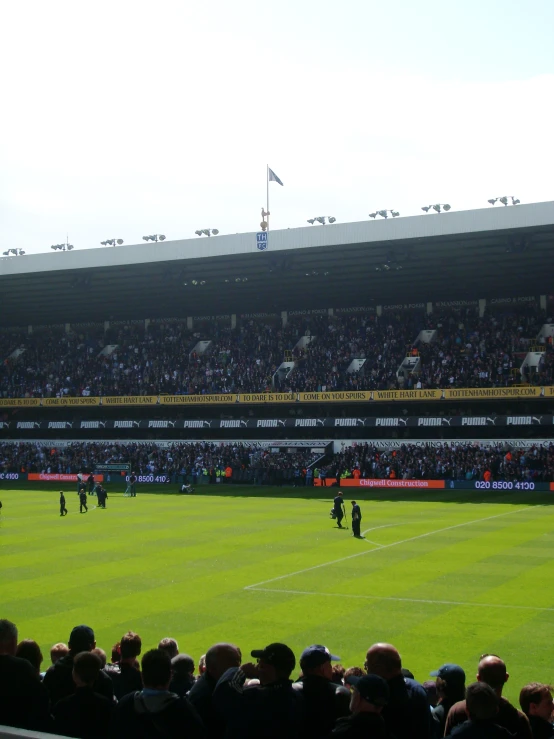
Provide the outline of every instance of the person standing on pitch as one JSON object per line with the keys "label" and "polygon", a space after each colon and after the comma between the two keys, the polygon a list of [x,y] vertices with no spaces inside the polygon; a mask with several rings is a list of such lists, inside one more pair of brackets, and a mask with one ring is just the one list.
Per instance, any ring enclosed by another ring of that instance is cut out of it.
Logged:
{"label": "person standing on pitch", "polygon": [[80,513],[82,513],[84,508],[86,513],[87,511],[88,513],[87,500],[86,490],[87,489],[83,488],[80,491],[79,495],[80,503]]}
{"label": "person standing on pitch", "polygon": [[337,495],[334,499],[333,511],[339,528],[343,528],[342,525],[342,521],[345,516],[345,510],[343,497],[343,493],[340,491],[338,491]]}
{"label": "person standing on pitch", "polygon": [[131,472],[130,481],[129,479],[130,491],[130,497],[136,497],[136,488],[137,478],[134,472]]}
{"label": "person standing on pitch", "polygon": [[65,503],[66,503],[65,498],[63,491],[60,491],[60,516],[68,515],[67,514],[68,512]]}
{"label": "person standing on pitch", "polygon": [[352,507],[352,527],[353,537],[361,538],[360,530],[362,517],[360,508],[356,501],[351,501]]}

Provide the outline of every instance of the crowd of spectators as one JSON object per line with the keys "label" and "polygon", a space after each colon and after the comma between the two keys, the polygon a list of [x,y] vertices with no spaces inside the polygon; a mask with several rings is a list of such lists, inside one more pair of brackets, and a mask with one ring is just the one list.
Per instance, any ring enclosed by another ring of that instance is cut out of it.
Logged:
{"label": "crowd of spectators", "polygon": [[245,660],[239,645],[222,642],[211,645],[198,661],[198,671],[193,657],[179,652],[177,640],[167,637],[142,655],[142,639],[130,630],[112,647],[110,664],[105,651],[97,646],[93,629],[83,624],[72,629],[67,645],[57,642],[50,651],[51,665],[42,673],[43,658],[39,644],[31,639],[19,641],[17,626],[6,619],[0,619],[0,724],[21,729],[47,731],[80,739],[159,739],[183,737],[190,739],[370,739],[436,739],[445,736],[473,739],[551,739],[554,735],[552,685],[535,681],[522,687],[519,695],[520,711],[501,694],[509,677],[505,662],[496,655],[484,654],[478,662],[476,680],[470,683],[462,666],[450,662],[430,671],[421,684],[403,664],[398,650],[392,644],[376,643],[360,654],[360,665],[345,669],[327,647],[316,643],[303,649],[297,666],[296,654],[288,645],[275,642],[253,650]]}
{"label": "crowd of spectators", "polygon": [[[534,306],[518,306],[506,311],[490,311],[480,318],[476,307],[442,310],[429,314],[419,311],[325,315],[291,316],[284,327],[279,319],[242,319],[234,329],[219,322],[199,324],[193,331],[183,322],[152,323],[146,328],[142,321],[104,329],[65,331],[47,330],[34,334],[0,333],[0,395],[4,397],[33,397],[241,393],[362,390],[407,388],[490,387],[528,382],[550,384],[554,383],[554,361],[551,340],[545,342],[546,353],[539,366],[521,375],[519,371],[528,349],[536,344],[538,332],[548,319],[545,313]],[[421,359],[415,372],[399,369],[406,356],[411,354]],[[436,331],[430,344],[418,340],[420,331],[427,329]],[[294,370],[275,374],[284,360],[295,362]],[[360,370],[348,371],[353,359],[365,360]],[[210,342],[206,352],[196,348],[201,341]]]}
{"label": "crowd of spectators", "polygon": [[124,463],[137,475],[166,475],[175,481],[192,483],[217,482],[220,472],[230,468],[233,483],[312,485],[319,477],[341,479],[352,477],[383,479],[495,480],[539,482],[554,481],[554,443],[547,447],[538,445],[523,449],[508,449],[503,442],[493,446],[471,442],[453,441],[440,444],[404,444],[392,450],[384,450],[369,442],[346,447],[339,453],[325,453],[305,449],[276,454],[266,447],[255,443],[178,442],[167,446],[153,442],[73,442],[65,446],[50,446],[29,442],[5,442],[0,445],[0,472],[79,474],[93,472],[97,464]]}

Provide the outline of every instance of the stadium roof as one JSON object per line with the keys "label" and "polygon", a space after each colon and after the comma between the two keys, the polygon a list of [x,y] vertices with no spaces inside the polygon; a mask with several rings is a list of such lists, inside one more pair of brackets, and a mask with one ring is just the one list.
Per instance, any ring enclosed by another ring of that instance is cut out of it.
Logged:
{"label": "stadium roof", "polygon": [[546,294],[552,290],[550,267],[554,243],[554,202],[542,203],[341,224],[270,231],[267,250],[258,250],[255,233],[251,233],[83,250],[0,258],[0,326],[73,322],[270,312],[313,308],[374,305]]}

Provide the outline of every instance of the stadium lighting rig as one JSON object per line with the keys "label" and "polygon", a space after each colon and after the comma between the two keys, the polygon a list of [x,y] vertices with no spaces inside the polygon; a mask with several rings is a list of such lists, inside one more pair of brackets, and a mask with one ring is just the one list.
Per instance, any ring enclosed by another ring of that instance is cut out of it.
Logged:
{"label": "stadium lighting rig", "polygon": [[383,217],[381,218],[387,219],[389,214],[394,218],[399,216],[400,214],[399,212],[393,209],[382,209],[369,214],[369,218],[370,217],[374,219],[378,216]]}
{"label": "stadium lighting rig", "polygon": [[9,255],[18,256],[25,255],[25,251],[21,249],[13,248],[9,249],[2,254],[5,256],[11,256]]}
{"label": "stadium lighting rig", "polygon": [[64,244],[51,245],[50,249],[55,250],[66,251],[70,251],[74,249],[74,246],[68,243],[64,243]]}
{"label": "stadium lighting rig", "polygon": [[492,198],[487,201],[490,204],[494,206],[496,202],[501,202],[504,206],[513,205],[518,205],[521,201],[513,196],[501,196],[503,197]]}
{"label": "stadium lighting rig", "polygon": [[183,281],[182,285],[186,287],[189,286],[204,286],[207,282],[204,280],[190,279],[192,280],[187,280]]}
{"label": "stadium lighting rig", "polygon": [[441,213],[443,211],[447,212],[451,209],[451,205],[447,203],[447,204],[438,203],[427,206],[423,206],[421,209],[427,213],[431,210],[433,210],[437,213]]}
{"label": "stadium lighting rig", "polygon": [[141,238],[145,241],[150,241],[154,242],[163,241],[166,239],[166,236],[162,234],[155,234],[151,235],[146,235]]}
{"label": "stadium lighting rig", "polygon": [[326,220],[330,224],[332,224],[336,222],[336,218],[327,216],[328,217],[316,217],[306,220],[309,224],[313,225],[316,223],[318,223],[322,225],[326,225]]}
{"label": "stadium lighting rig", "polygon": [[101,245],[106,246],[112,246],[121,245],[124,243],[123,239],[119,239],[113,238],[112,239],[108,239],[101,242],[100,241]]}
{"label": "stadium lighting rig", "polygon": [[[313,270],[309,272],[304,273],[306,277],[310,277],[314,276],[316,277],[320,275],[320,274],[317,270]],[[327,276],[329,275],[329,271],[324,271],[320,273],[323,276]]]}
{"label": "stadium lighting rig", "polygon": [[196,236],[206,236],[210,237],[213,235],[215,236],[219,234],[219,230],[217,229],[200,229],[195,231]]}

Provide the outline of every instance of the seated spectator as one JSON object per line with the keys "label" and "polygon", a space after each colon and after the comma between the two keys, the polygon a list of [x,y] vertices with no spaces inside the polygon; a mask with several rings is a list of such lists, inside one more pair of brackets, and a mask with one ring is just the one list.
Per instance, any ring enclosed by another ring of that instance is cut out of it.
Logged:
{"label": "seated spectator", "polygon": [[[509,677],[505,663],[498,657],[494,655],[484,655],[479,662],[477,677],[478,682],[485,683],[494,690],[498,699],[498,711],[494,722],[506,729],[518,739],[533,739],[528,718],[522,712],[517,710],[509,701],[502,696],[502,690]],[[454,704],[448,714],[445,727],[445,736],[449,736],[453,731],[455,727],[464,722],[467,718],[466,700]],[[475,692],[474,687],[471,692]]]}
{"label": "seated spectator", "polygon": [[238,668],[241,663],[241,657],[240,650],[234,645],[226,643],[218,643],[209,648],[205,656],[205,670],[196,681],[190,691],[188,698],[199,714],[205,725],[210,739],[223,739],[225,732],[225,721],[212,702],[212,697],[219,680],[225,672],[231,668]]}
{"label": "seated spectator", "polygon": [[104,739],[108,730],[114,705],[113,701],[94,691],[94,686],[98,679],[102,666],[100,657],[92,651],[80,653],[74,656],[72,675],[76,687],[74,693],[62,699],[54,706],[53,711],[55,730],[60,735],[82,739]]}
{"label": "seated spectator", "polygon": [[477,682],[469,685],[466,691],[465,703],[468,720],[459,725],[453,730],[451,736],[460,739],[513,739],[513,735],[506,729],[496,723],[499,709],[499,700],[494,690],[484,682]]}
{"label": "seated spectator", "polygon": [[191,689],[195,683],[194,672],[195,668],[194,661],[189,655],[183,654],[179,654],[171,660],[172,674],[172,679],[170,685],[170,691],[182,697],[184,697]]}
{"label": "seated spectator", "polygon": [[103,670],[106,666],[107,662],[107,657],[106,652],[102,649],[98,647],[94,648],[91,652],[100,658],[101,663],[101,667]]}
{"label": "seated spectator", "polygon": [[[438,699],[436,681],[428,680],[423,683],[422,685],[427,695],[429,701],[429,705],[433,708],[437,705]],[[443,736],[444,734],[440,735]]]}
{"label": "seated spectator", "polygon": [[[248,663],[227,670],[218,682],[213,697],[214,705],[228,723],[224,739],[295,739],[300,738],[304,715],[302,694],[293,688],[290,676],[296,664],[294,653],[289,647],[281,643],[272,643],[264,649],[251,651],[251,656],[258,659],[258,664]],[[260,679],[260,685],[245,688],[246,679]]]}
{"label": "seated spectator", "polygon": [[166,651],[155,649],[145,653],[142,659],[143,690],[126,695],[117,705],[113,713],[109,734],[114,739],[161,739],[168,738],[204,739],[205,733],[203,724],[196,711],[186,698],[179,697],[168,690],[171,679],[171,661]]}
{"label": "seated spectator", "polygon": [[459,665],[448,663],[441,666],[438,670],[431,672],[431,676],[436,676],[436,691],[438,699],[438,703],[432,713],[435,724],[435,732],[437,737],[443,737],[446,721],[450,708],[457,702],[464,700],[465,694],[465,672]]}
{"label": "seated spectator", "polygon": [[119,663],[108,667],[106,672],[112,680],[115,697],[119,700],[129,693],[142,690],[143,685],[140,670],[136,668],[137,662],[137,658],[141,652],[142,644],[140,636],[134,632],[128,631],[121,639],[120,644]]}
{"label": "seated spectator", "polygon": [[350,676],[353,689],[350,705],[351,715],[337,719],[335,728],[331,733],[331,737],[343,737],[347,739],[386,739],[388,735],[386,726],[381,714],[390,697],[388,685],[383,679],[376,675]]}
{"label": "seated spectator", "polygon": [[349,715],[350,691],[343,686],[332,682],[333,672],[331,661],[337,661],[341,658],[334,656],[324,645],[312,645],[303,651],[300,660],[302,675],[297,682],[293,684],[293,688],[302,694],[304,703],[304,723],[302,731],[302,737],[317,739],[329,733],[335,725],[337,719]]}
{"label": "seated spectator", "polygon": [[50,655],[51,663],[54,664],[62,657],[66,656],[69,652],[69,647],[65,644],[60,642],[55,644],[54,644],[50,650]]}
{"label": "seated spectator", "polygon": [[26,660],[15,656],[18,636],[17,627],[11,622],[5,619],[0,619],[0,723],[7,726],[30,730],[43,731],[51,731],[48,695],[35,668]]}
{"label": "seated spectator", "polygon": [[[81,652],[91,652],[96,646],[93,630],[89,626],[79,625],[72,630],[69,640],[69,653],[60,659],[47,670],[44,679],[44,684],[49,694],[51,705],[54,707],[58,701],[75,692],[75,684],[73,680],[73,665],[75,656]],[[101,694],[110,700],[113,699],[114,694],[112,681],[105,672],[101,670],[94,684],[94,692]]]}
{"label": "seated spectator", "polygon": [[378,675],[386,681],[390,692],[390,697],[382,713],[388,732],[397,737],[410,737],[410,739],[428,739],[431,734],[431,714],[426,694],[421,685],[414,680],[403,676],[401,658],[399,653],[394,646],[384,643],[376,643],[368,650],[365,664],[368,674]]}
{"label": "seated spectator", "polygon": [[31,639],[27,639],[20,642],[17,647],[15,656],[27,660],[32,666],[40,677],[41,672],[40,668],[43,660],[43,657],[39,646],[37,642]]}
{"label": "seated spectator", "polygon": [[552,722],[554,704],[552,696],[553,686],[535,682],[527,685],[522,688],[520,692],[519,700],[521,708],[529,720],[531,727],[533,739],[554,739],[554,728]]}
{"label": "seated spectator", "polygon": [[172,660],[175,657],[179,654],[178,644],[176,640],[171,638],[166,637],[160,641],[158,645],[158,649],[165,651]]}
{"label": "seated spectator", "polygon": [[354,666],[347,669],[344,674],[343,681],[344,685],[349,688],[354,684],[350,682],[350,677],[360,677],[366,674],[362,668]]}
{"label": "seated spectator", "polygon": [[204,654],[199,658],[198,667],[198,675],[201,676],[204,674],[206,667],[206,663],[205,665],[206,659],[206,655]]}

